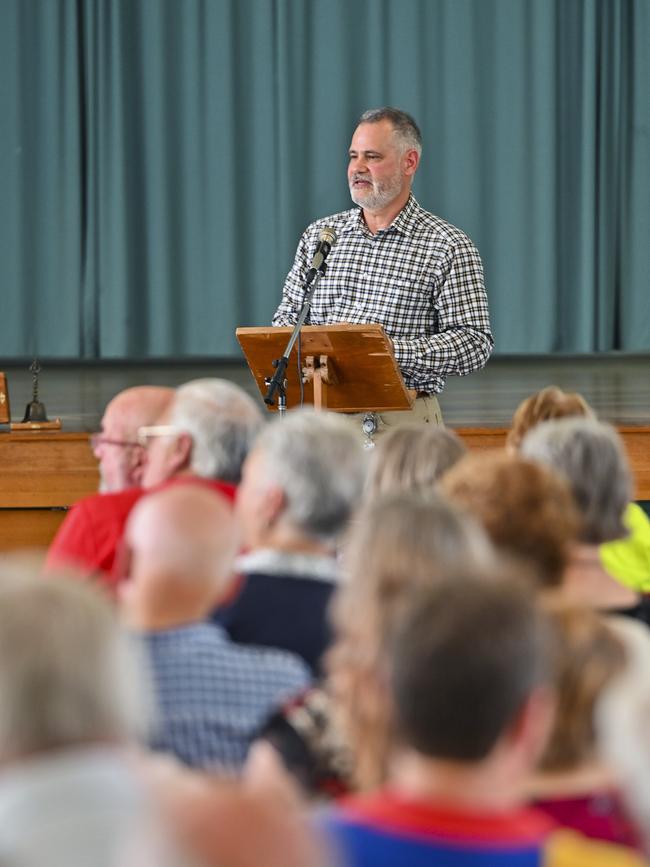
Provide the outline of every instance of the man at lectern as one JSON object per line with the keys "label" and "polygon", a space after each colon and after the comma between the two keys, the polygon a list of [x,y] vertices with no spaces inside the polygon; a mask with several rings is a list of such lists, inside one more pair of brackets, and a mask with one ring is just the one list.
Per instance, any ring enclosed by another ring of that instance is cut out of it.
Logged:
{"label": "man at lectern", "polygon": [[436,395],[443,391],[446,375],[466,375],[485,366],[493,346],[481,259],[475,245],[462,231],[421,208],[410,190],[421,156],[421,133],[412,117],[399,109],[385,107],[364,112],[353,135],[349,153],[348,181],[352,200],[358,207],[313,222],[301,236],[293,266],[285,281],[282,301],[273,318],[273,326],[295,325],[305,294],[306,278],[324,228],[333,229],[337,240],[328,260],[326,272],[315,289],[308,324],[381,323],[393,344],[395,355],[407,387],[418,393],[412,412],[383,414],[378,427],[415,419],[442,424]]}

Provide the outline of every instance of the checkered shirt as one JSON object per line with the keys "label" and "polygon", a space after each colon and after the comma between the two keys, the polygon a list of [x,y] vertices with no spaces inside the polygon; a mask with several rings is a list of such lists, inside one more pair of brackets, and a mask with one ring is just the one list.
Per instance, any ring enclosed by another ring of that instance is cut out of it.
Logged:
{"label": "checkered shirt", "polygon": [[282,301],[273,318],[273,326],[294,325],[303,303],[305,279],[323,227],[332,227],[337,235],[337,241],[328,257],[326,275],[321,278],[314,294],[307,324],[320,325],[344,322],[356,324],[381,323],[393,341],[397,360],[407,387],[428,393],[442,392],[447,374],[466,375],[484,366],[493,347],[482,265],[477,249],[463,232],[421,208],[412,195],[406,205],[389,227],[373,235],[367,228],[359,207],[313,222],[301,237],[293,266],[285,282]]}
{"label": "checkered shirt", "polygon": [[208,622],[172,629],[135,636],[135,641],[143,643],[152,674],[158,713],[156,730],[150,744],[153,749],[173,753],[187,765],[207,769],[238,769],[244,762],[250,743],[266,719],[289,698],[303,691],[311,682],[311,675],[306,665],[295,655],[284,651],[234,644],[222,628]]}

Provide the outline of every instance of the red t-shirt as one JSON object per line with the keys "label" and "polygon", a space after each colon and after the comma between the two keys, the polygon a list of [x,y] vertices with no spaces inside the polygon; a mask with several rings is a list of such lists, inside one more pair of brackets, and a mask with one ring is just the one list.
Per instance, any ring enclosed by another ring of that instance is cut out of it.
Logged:
{"label": "red t-shirt", "polygon": [[113,586],[123,578],[115,568],[116,554],[120,546],[128,516],[135,503],[143,496],[181,484],[197,484],[210,488],[223,495],[232,503],[237,489],[230,483],[188,475],[182,475],[171,479],[148,491],[138,488],[130,488],[119,492],[91,495],[80,500],[73,506],[61,525],[48,550],[45,571],[53,571],[60,567],[70,566],[86,572],[99,573],[100,579]]}

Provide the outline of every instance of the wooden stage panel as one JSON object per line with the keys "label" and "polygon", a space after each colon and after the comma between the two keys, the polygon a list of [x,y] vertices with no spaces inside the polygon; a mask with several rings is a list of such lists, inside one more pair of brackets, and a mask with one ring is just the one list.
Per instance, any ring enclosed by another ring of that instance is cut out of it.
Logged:
{"label": "wooden stage panel", "polygon": [[2,508],[0,512],[0,552],[21,549],[42,549],[47,547],[56,533],[66,514],[66,509],[10,509]]}
{"label": "wooden stage panel", "polygon": [[[41,394],[51,414],[62,418],[64,430],[59,432],[0,433],[0,550],[14,544],[48,543],[64,513],[52,509],[65,509],[76,500],[97,490],[98,480],[97,465],[88,443],[88,432],[99,429],[101,416],[108,401],[124,388],[137,385],[177,385],[201,377],[221,377],[241,386],[261,402],[258,390],[242,356],[241,360],[210,358],[131,361],[42,361]],[[494,356],[484,369],[468,377],[450,377],[439,400],[446,423],[461,435],[472,449],[501,448],[513,413],[521,400],[545,386],[555,384],[568,391],[580,391],[599,417],[620,429],[632,466],[638,500],[650,501],[650,354],[603,353],[589,356]],[[31,359],[3,363],[14,409],[30,399],[32,388]]]}
{"label": "wooden stage panel", "polygon": [[24,547],[47,547],[65,515],[65,510],[80,498],[97,491],[99,480],[97,462],[92,452],[87,433],[47,432],[35,431],[4,433],[0,434],[0,551]]}
{"label": "wooden stage panel", "polygon": [[[650,501],[650,427],[620,426],[616,428],[621,436],[629,459],[634,481],[634,499],[641,501]],[[457,427],[455,431],[470,449],[499,449],[504,446],[508,428],[504,427],[497,428]]]}

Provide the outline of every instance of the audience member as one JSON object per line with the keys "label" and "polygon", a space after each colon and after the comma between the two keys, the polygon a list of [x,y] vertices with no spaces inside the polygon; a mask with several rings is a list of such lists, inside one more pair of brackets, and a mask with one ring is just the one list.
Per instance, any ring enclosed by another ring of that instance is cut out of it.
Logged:
{"label": "audience member", "polygon": [[[625,585],[639,591],[650,591],[650,518],[638,504],[631,502],[626,505],[623,522],[628,533],[626,537],[602,543],[600,547],[601,562],[608,573]],[[519,405],[513,417],[512,426],[506,441],[509,448],[518,449],[525,435],[530,429],[544,421],[568,417],[583,417],[595,419],[595,413],[580,394],[564,392],[556,386],[550,386],[530,396]]]}
{"label": "audience member", "polygon": [[177,485],[146,496],[135,507],[129,519],[125,538],[129,555],[129,578],[119,587],[124,619],[146,650],[151,666],[159,709],[158,728],[151,742],[154,749],[171,752],[191,767],[235,769],[241,765],[254,734],[276,706],[310,683],[309,671],[298,657],[283,651],[232,644],[223,628],[204,621],[218,599],[230,591],[232,562],[238,546],[238,533],[234,515],[226,500],[213,491],[195,485]]}
{"label": "audience member", "polygon": [[623,671],[626,663],[625,648],[611,623],[587,608],[553,607],[548,610],[553,627],[555,668],[556,710],[550,736],[530,783],[529,792],[537,808],[543,810],[564,827],[575,828],[590,837],[609,841],[640,849],[639,834],[623,807],[615,776],[609,763],[599,754],[595,728],[595,705],[617,674]]}
{"label": "audience member", "polygon": [[230,781],[195,772],[180,772],[175,766],[158,780],[157,787],[162,796],[164,812],[170,829],[183,845],[183,850],[192,858],[191,867],[318,867],[335,867],[320,849],[307,815],[291,781],[274,760],[271,773],[259,768],[260,745],[256,745],[255,752],[257,769],[254,778]]}
{"label": "audience member", "polygon": [[122,867],[135,862],[130,859],[136,851],[157,865],[168,864],[171,854],[161,829],[156,824],[151,803],[129,747],[143,732],[148,721],[147,684],[137,657],[133,656],[116,623],[111,607],[97,589],[73,580],[42,581],[38,574],[40,565],[17,557],[5,558],[0,566],[0,863],[9,867]]}
{"label": "audience member", "polygon": [[118,501],[125,512],[141,497],[142,476],[145,459],[144,450],[137,436],[140,426],[152,424],[168,406],[175,392],[171,388],[148,386],[136,386],[122,391],[108,403],[101,421],[101,431],[91,437],[91,444],[99,465],[100,479],[99,494],[86,497],[75,503],[58,530],[48,552],[47,567],[51,570],[68,566],[91,571],[102,566],[105,548],[112,550],[114,537],[121,532],[123,521],[121,514],[115,510],[114,503]]}
{"label": "audience member", "polygon": [[596,722],[597,736],[603,755],[616,771],[618,782],[622,786],[627,804],[638,822],[644,839],[646,855],[650,853],[650,737],[648,729],[648,721],[650,714],[650,643],[645,627],[628,619],[615,618],[609,621],[625,648],[626,663],[624,668],[607,687],[599,698],[596,709]]}
{"label": "audience member", "polygon": [[626,848],[585,840],[573,832],[559,831],[545,814],[524,806],[522,787],[544,745],[553,712],[550,669],[550,633],[526,582],[504,577],[499,569],[481,573],[461,570],[415,594],[393,633],[383,680],[393,709],[395,749],[386,784],[375,792],[348,797],[323,816],[321,823],[335,856],[349,867],[407,864],[411,867],[438,864],[453,867],[464,865],[550,865],[640,864],[640,859]]}
{"label": "audience member", "polygon": [[382,682],[386,662],[383,648],[405,606],[418,589],[437,583],[441,575],[464,564],[475,569],[492,563],[493,551],[483,532],[474,521],[432,494],[425,500],[415,495],[400,494],[372,503],[362,513],[351,534],[345,558],[347,578],[333,599],[332,616],[337,638],[328,657],[329,688],[337,706],[337,722],[352,753],[352,781],[355,788],[370,789],[385,780],[389,756],[391,722]]}
{"label": "audience member", "polygon": [[319,673],[321,656],[331,640],[326,610],[340,575],[336,557],[336,543],[360,501],[365,475],[365,454],[354,426],[342,416],[305,409],[288,412],[286,417],[267,426],[244,464],[243,477],[237,496],[237,511],[242,523],[246,553],[236,564],[243,581],[240,591],[232,604],[220,608],[213,619],[225,627],[234,641],[281,648],[300,654],[315,673]]}
{"label": "audience member", "polygon": [[606,572],[600,560],[599,544],[626,536],[623,515],[632,495],[631,474],[620,438],[612,427],[589,418],[566,418],[542,423],[528,432],[520,447],[524,456],[550,466],[568,480],[581,516],[581,525],[578,540],[573,546],[562,587],[563,596],[569,601],[603,610],[626,612],[643,618],[645,614],[637,593],[619,583]]}
{"label": "audience member", "polygon": [[433,490],[441,476],[465,454],[467,450],[462,440],[449,428],[411,424],[393,428],[377,441],[375,449],[371,452],[367,492],[368,497],[392,493],[420,491],[424,494]]}
{"label": "audience member", "polygon": [[579,517],[568,483],[552,470],[531,460],[503,452],[470,454],[457,463],[441,480],[441,489],[454,503],[470,512],[483,526],[494,544],[504,553],[524,559],[535,571],[539,588],[546,590],[560,587],[571,551],[579,530]]}
{"label": "audience member", "polygon": [[518,450],[526,433],[531,429],[542,422],[565,417],[580,417],[595,418],[595,414],[587,402],[579,393],[565,392],[557,386],[548,386],[524,399],[518,406],[514,413],[510,429],[506,438],[506,444],[509,449]]}
{"label": "audience member", "polygon": [[[238,386],[220,379],[203,379],[190,382],[178,388],[158,424],[140,428],[139,435],[142,443],[146,446],[142,485],[148,489],[181,482],[207,485],[233,499],[244,458],[263,422],[261,411],[255,402]],[[129,512],[144,492],[130,489],[125,491],[91,496],[78,502],[66,517],[48,551],[47,566],[72,565],[88,572],[99,572],[108,583],[114,584],[122,578],[122,567],[115,562]]]}
{"label": "audience member", "polygon": [[144,460],[144,453],[138,438],[138,431],[141,426],[153,424],[165,411],[173,396],[173,389],[165,387],[151,386],[135,386],[122,391],[111,400],[107,406],[101,421],[101,431],[91,437],[91,444],[95,455],[99,462],[100,480],[99,492],[104,493],[116,492],[141,485]]}

